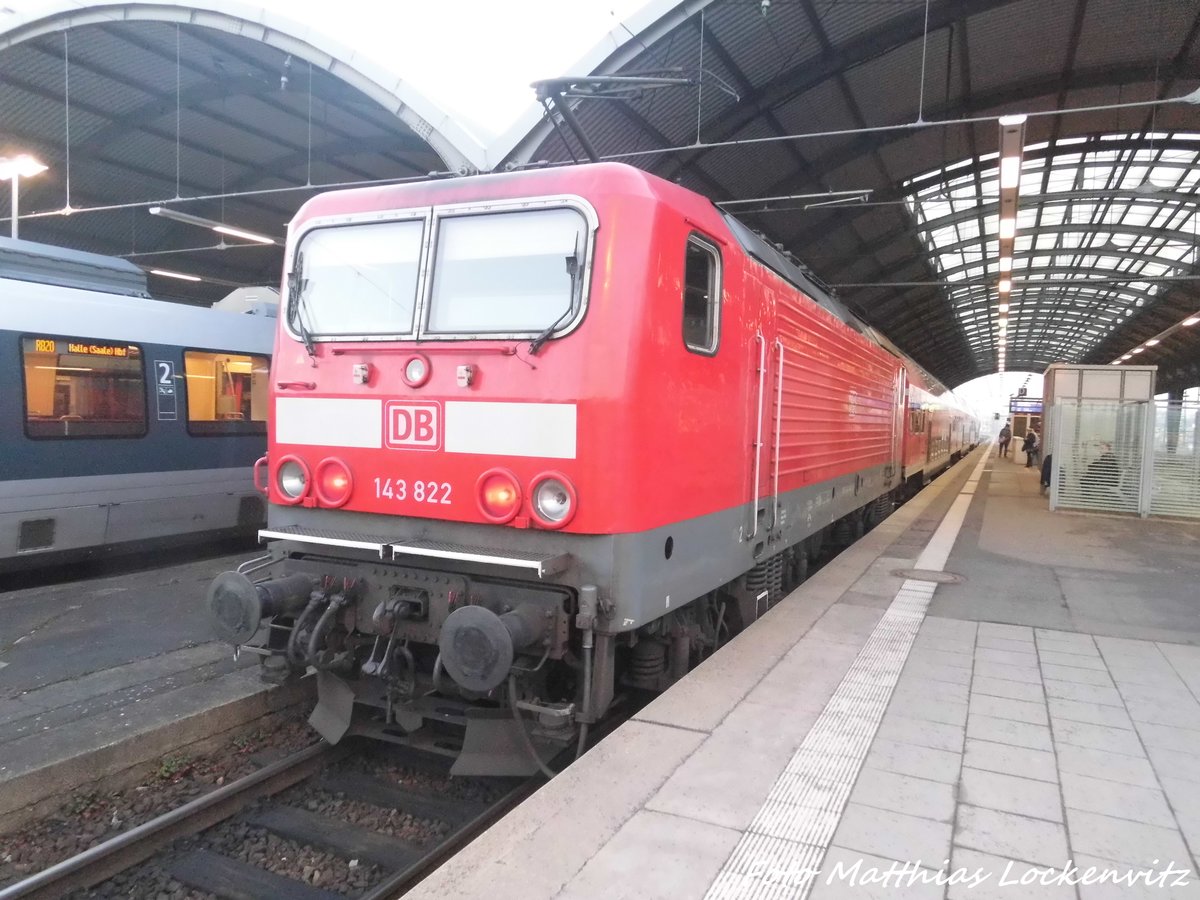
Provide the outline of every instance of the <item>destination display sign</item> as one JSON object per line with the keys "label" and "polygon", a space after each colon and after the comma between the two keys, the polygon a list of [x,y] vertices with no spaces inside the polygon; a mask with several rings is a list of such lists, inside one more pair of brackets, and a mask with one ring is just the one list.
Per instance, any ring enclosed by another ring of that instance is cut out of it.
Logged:
{"label": "destination display sign", "polygon": [[[101,344],[92,342],[60,340],[47,338],[34,338],[34,348],[36,352],[53,353],[65,353],[77,355],[110,357],[115,358],[129,358],[131,348],[126,345],[117,345]],[[133,348],[134,356],[138,351]]]}
{"label": "destination display sign", "polygon": [[1010,413],[1016,413],[1042,414],[1043,410],[1043,401],[1039,398],[1031,399],[1010,399]]}

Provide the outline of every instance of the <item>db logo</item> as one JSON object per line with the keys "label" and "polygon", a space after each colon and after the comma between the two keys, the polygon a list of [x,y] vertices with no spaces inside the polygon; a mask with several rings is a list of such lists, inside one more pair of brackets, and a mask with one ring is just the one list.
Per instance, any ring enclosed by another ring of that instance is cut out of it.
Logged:
{"label": "db logo", "polygon": [[413,449],[436,450],[440,445],[440,406],[434,403],[416,404],[396,402],[388,402],[385,407],[385,443],[387,447],[395,449]]}

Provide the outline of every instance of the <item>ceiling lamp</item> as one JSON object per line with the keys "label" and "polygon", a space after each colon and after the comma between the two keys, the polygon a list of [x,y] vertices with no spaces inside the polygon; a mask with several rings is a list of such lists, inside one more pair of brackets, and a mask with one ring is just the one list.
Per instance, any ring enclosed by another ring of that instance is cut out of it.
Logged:
{"label": "ceiling lamp", "polygon": [[1011,290],[1013,261],[1020,180],[1025,134],[1026,115],[1003,116],[999,120],[999,152],[998,175],[999,196],[998,227],[999,272],[1002,276],[997,285],[999,295],[1000,329],[998,333],[999,370],[1004,371],[1007,329],[1008,295]]}
{"label": "ceiling lamp", "polygon": [[151,274],[191,282],[200,282],[203,280],[199,277],[194,275],[162,269],[156,268],[149,270]]}
{"label": "ceiling lamp", "polygon": [[48,166],[28,154],[22,154],[12,157],[0,158],[0,180],[6,180],[11,181],[11,218],[10,234],[13,239],[17,239],[19,235],[19,185],[21,177],[32,177],[47,170]]}
{"label": "ceiling lamp", "polygon": [[279,243],[275,238],[227,225],[223,223],[160,206],[153,206],[148,209],[150,214],[180,222],[210,229],[220,234],[266,245],[275,245]]}
{"label": "ceiling lamp", "polygon": [[1166,338],[1180,328],[1189,328],[1200,322],[1200,312],[1187,317],[1144,342],[1141,346],[1133,349],[1117,359],[1121,362],[1127,361],[1134,354],[1142,353],[1148,348],[1157,346]]}

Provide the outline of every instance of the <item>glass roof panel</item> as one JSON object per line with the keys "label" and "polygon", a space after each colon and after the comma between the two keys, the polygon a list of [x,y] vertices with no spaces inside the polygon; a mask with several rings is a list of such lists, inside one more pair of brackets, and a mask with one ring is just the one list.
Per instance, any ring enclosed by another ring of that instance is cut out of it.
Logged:
{"label": "glass roof panel", "polygon": [[[1048,357],[1077,361],[1139,307],[1154,301],[1172,277],[1191,273],[1200,260],[1200,134],[1154,132],[1075,137],[1025,146],[1014,253],[1008,345],[1015,351],[1025,346],[1036,358],[1008,360],[1014,366],[1037,363]],[[904,201],[978,361],[986,368],[995,363],[998,240],[998,154],[990,153],[977,159],[960,160],[905,182],[910,191]]]}

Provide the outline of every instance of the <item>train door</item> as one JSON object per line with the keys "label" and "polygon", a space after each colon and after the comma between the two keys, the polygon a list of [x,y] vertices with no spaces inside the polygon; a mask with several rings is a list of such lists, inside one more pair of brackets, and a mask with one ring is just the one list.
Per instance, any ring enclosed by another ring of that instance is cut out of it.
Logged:
{"label": "train door", "polygon": [[745,536],[754,545],[756,557],[766,545],[768,534],[778,526],[778,499],[780,427],[783,364],[786,354],[776,326],[776,293],[769,284],[748,277],[743,297],[748,321],[753,323],[748,348],[750,355],[747,368],[751,378],[750,455],[747,475],[751,489],[751,502]]}
{"label": "train door", "polygon": [[906,415],[906,405],[905,401],[908,391],[906,370],[901,364],[897,369],[894,382],[891,456],[894,467],[893,472],[902,472],[905,462],[905,436],[908,426]]}

